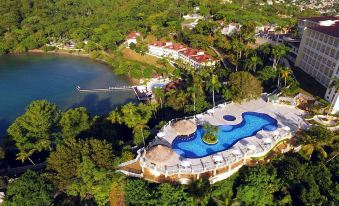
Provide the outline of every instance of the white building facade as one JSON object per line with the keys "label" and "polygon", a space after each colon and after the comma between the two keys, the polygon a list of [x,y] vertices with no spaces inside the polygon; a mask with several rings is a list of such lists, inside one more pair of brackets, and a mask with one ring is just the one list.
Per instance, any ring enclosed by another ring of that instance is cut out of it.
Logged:
{"label": "white building facade", "polygon": [[337,92],[334,88],[330,87],[333,78],[339,78],[339,17],[336,21],[331,20],[331,25],[327,20],[325,24],[321,24],[317,26],[309,27],[304,27],[302,31],[302,36],[295,65],[299,67],[304,71],[309,74],[317,80],[322,85],[327,88],[326,93],[324,98],[330,102],[334,101],[334,105],[333,112],[335,113],[339,111],[339,104]]}
{"label": "white building facade", "polygon": [[149,54],[160,57],[164,57],[169,58],[173,60],[179,60],[186,64],[190,65],[194,68],[200,68],[204,66],[213,66],[216,64],[216,60],[211,57],[210,55],[204,53],[206,51],[193,49],[180,44],[174,44],[171,42],[164,42],[158,41],[153,43],[148,46]]}

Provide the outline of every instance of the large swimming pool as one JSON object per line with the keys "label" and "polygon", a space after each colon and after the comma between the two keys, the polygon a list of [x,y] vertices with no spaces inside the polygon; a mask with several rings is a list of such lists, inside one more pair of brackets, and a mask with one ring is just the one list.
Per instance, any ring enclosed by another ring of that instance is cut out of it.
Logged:
{"label": "large swimming pool", "polygon": [[172,146],[173,150],[183,157],[190,158],[198,158],[213,154],[227,149],[229,148],[238,141],[246,137],[252,136],[262,129],[270,131],[277,129],[277,120],[268,115],[263,113],[250,112],[246,112],[242,114],[243,121],[236,125],[222,125],[218,126],[219,130],[217,134],[218,138],[218,143],[214,145],[209,145],[203,142],[202,138],[205,132],[202,126],[198,126],[198,128],[191,138],[184,138],[178,137],[172,142]]}

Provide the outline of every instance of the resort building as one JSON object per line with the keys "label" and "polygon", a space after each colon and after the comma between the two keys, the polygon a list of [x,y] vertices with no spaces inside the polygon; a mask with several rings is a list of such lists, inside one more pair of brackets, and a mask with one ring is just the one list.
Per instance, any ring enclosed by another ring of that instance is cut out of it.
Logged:
{"label": "resort building", "polygon": [[179,60],[186,64],[190,65],[194,68],[200,68],[204,66],[213,66],[216,64],[216,60],[209,55],[204,52],[206,51],[189,48],[181,44],[171,43],[173,42],[168,42],[156,41],[148,46],[149,54],[159,57],[164,57],[175,60]]}
{"label": "resort building", "polygon": [[299,20],[302,25],[298,26],[302,29],[302,36],[296,60],[295,65],[299,67],[304,71],[312,76],[322,85],[327,88],[325,99],[330,102],[334,101],[334,105],[333,112],[336,113],[339,109],[339,100],[337,103],[337,92],[334,88],[330,87],[333,78],[339,78],[339,69],[338,71],[339,63],[339,17],[312,17],[314,18]]}
{"label": "resort building", "polygon": [[339,20],[339,17],[337,16],[319,16],[321,17],[316,17],[302,18],[298,19],[298,33],[301,38],[303,34],[303,31],[307,28],[319,26],[327,26],[333,24],[333,22]]}
{"label": "resort building", "polygon": [[[142,178],[155,182],[162,182],[166,181],[179,182],[182,184],[187,184],[193,180],[201,178],[208,178],[211,184],[227,178],[236,172],[244,165],[255,165],[273,151],[279,153],[283,153],[293,149],[290,143],[294,133],[301,128],[304,129],[308,127],[307,123],[303,119],[304,112],[289,105],[275,104],[267,102],[262,99],[257,99],[241,104],[229,102],[224,103],[201,114],[197,114],[193,116],[180,119],[174,119],[167,123],[157,134],[154,140],[145,147],[138,150],[138,154],[135,159],[121,164],[118,171],[130,176]],[[217,141],[213,143],[204,141],[204,129],[203,125],[212,125],[218,128],[216,133]]]}
{"label": "resort building", "polygon": [[141,33],[139,32],[133,32],[129,33],[129,34],[126,40],[127,47],[129,47],[131,43],[137,44],[137,39],[138,37],[142,37]]}
{"label": "resort building", "polygon": [[221,33],[221,34],[225,35],[229,37],[236,31],[239,29],[240,29],[241,25],[239,24],[233,23],[231,23],[226,26],[222,28]]}

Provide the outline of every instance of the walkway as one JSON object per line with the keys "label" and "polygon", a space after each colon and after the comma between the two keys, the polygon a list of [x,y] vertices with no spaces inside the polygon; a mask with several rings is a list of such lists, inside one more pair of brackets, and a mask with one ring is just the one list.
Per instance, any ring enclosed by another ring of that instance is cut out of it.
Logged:
{"label": "walkway", "polygon": [[[242,114],[245,112],[255,112],[267,114],[274,118],[278,121],[278,129],[274,131],[259,131],[256,135],[244,138],[235,143],[231,148],[200,158],[185,158],[176,153],[167,159],[165,164],[158,165],[150,161],[144,156],[144,152],[137,159],[143,171],[147,169],[155,176],[164,175],[165,178],[174,175],[179,175],[186,174],[198,176],[207,172],[211,172],[215,175],[216,171],[222,168],[227,170],[226,174],[221,175],[220,179],[228,177],[227,174],[236,172],[241,166],[245,164],[248,159],[256,157],[261,157],[267,154],[273,148],[281,142],[291,138],[294,132],[301,128],[305,128],[309,127],[302,117],[306,113],[291,106],[268,103],[261,99],[258,99],[240,104],[236,103],[227,103],[218,105],[211,114],[211,110],[200,115],[203,118],[191,117],[187,118],[198,123],[202,120],[207,124],[216,125],[235,125],[242,122]],[[147,150],[155,145],[161,144],[171,147],[172,143],[178,134],[171,128],[171,121],[165,125],[161,131],[165,133],[165,137],[161,138],[156,138],[145,148]],[[236,120],[231,122],[223,119],[225,114],[235,116]],[[189,162],[189,166],[184,167],[182,162]],[[218,162],[213,158],[219,156]],[[253,149],[248,146],[252,145]]]}

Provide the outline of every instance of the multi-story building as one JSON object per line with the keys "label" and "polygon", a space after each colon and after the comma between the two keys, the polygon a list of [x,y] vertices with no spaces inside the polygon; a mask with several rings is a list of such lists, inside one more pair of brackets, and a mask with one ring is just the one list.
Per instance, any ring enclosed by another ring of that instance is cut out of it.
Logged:
{"label": "multi-story building", "polygon": [[[328,20],[324,17],[313,17],[313,18],[301,20],[302,24],[298,27],[303,28],[302,37],[299,48],[295,65],[299,67],[304,71],[313,77],[321,84],[327,88],[325,98],[327,101],[334,102],[333,112],[339,111],[339,104],[338,93],[334,88],[330,86],[333,78],[339,78],[339,17],[328,17]],[[320,24],[314,24],[315,19],[321,19]],[[312,25],[309,27],[304,25]]]}
{"label": "multi-story building", "polygon": [[164,42],[158,41],[149,45],[148,48],[150,54],[153,55],[160,57],[164,57],[169,58],[175,60],[181,60],[183,63],[188,64],[194,68],[199,68],[205,66],[214,66],[216,62],[216,60],[202,50],[198,50],[190,48],[187,47],[181,44],[174,44],[171,42]]}
{"label": "multi-story building", "polygon": [[318,26],[322,26],[331,25],[334,21],[339,20],[339,17],[335,16],[321,16],[319,17],[301,18],[298,19],[298,33],[300,36],[301,37],[305,28],[315,27]]}

